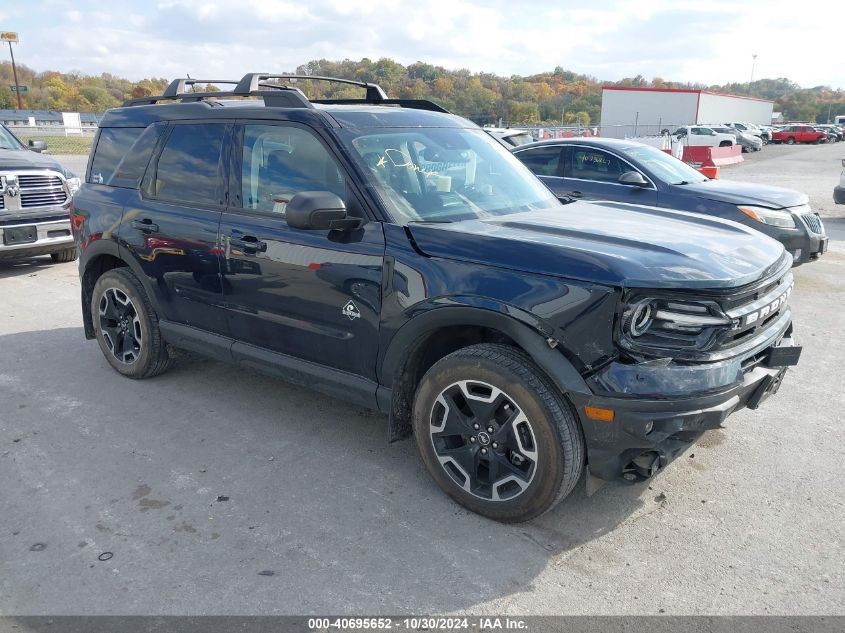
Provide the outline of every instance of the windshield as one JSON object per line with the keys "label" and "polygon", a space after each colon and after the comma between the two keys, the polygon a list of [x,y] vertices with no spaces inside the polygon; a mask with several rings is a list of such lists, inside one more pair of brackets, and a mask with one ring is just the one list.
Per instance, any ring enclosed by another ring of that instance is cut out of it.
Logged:
{"label": "windshield", "polygon": [[659,179],[669,184],[678,185],[703,182],[709,180],[699,172],[676,158],[654,147],[642,145],[629,147],[625,150],[626,154],[633,159],[638,161]]}
{"label": "windshield", "polygon": [[13,149],[15,150],[24,148],[18,140],[5,126],[0,125],[0,149],[4,149],[8,150]]}
{"label": "windshield", "polygon": [[378,128],[342,132],[343,139],[369,179],[391,216],[399,223],[456,221],[505,215],[524,211],[557,207],[561,203],[522,163],[480,129],[432,128]]}

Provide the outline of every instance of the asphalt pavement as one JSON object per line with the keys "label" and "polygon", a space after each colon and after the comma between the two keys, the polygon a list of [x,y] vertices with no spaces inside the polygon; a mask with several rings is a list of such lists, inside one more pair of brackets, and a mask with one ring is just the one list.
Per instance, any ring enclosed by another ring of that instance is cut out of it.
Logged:
{"label": "asphalt pavement", "polygon": [[[112,371],[95,342],[83,339],[76,263],[52,265],[47,257],[0,265],[0,614],[389,614],[457,612],[511,614],[845,614],[845,508],[843,412],[845,313],[845,220],[827,219],[832,248],[820,262],[797,268],[793,303],[798,337],[805,347],[800,365],[789,372],[779,393],[757,411],[738,412],[646,485],[609,484],[588,499],[582,482],[572,496],[538,521],[505,526],[466,512],[440,493],[423,469],[412,442],[386,443],[387,417],[242,369],[190,356],[165,375],[137,383]],[[770,148],[723,175],[761,182],[806,182],[813,192],[833,189],[838,171],[818,168],[845,152],[832,147]]]}

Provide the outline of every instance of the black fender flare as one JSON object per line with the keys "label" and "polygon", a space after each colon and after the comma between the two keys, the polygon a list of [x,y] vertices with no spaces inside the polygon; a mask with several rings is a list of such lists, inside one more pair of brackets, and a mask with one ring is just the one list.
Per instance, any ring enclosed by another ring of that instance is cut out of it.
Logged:
{"label": "black fender flare", "polygon": [[144,286],[151,304],[158,315],[163,314],[151,281],[135,258],[128,253],[124,246],[120,245],[117,241],[104,239],[91,242],[85,249],[84,258],[80,259],[79,267],[81,283],[81,296],[84,328],[86,337],[90,339],[94,338],[94,331],[88,304],[95,280],[88,279],[87,274],[96,260],[103,255],[114,257],[131,270]]}
{"label": "black fender flare", "polygon": [[122,260],[117,243],[109,239],[100,239],[88,243],[79,261],[80,297],[84,330],[87,339],[93,339],[95,335],[89,307],[91,293],[96,280],[89,277],[88,273],[100,257],[107,256]]}
{"label": "black fender flare", "polygon": [[439,329],[452,326],[474,326],[499,330],[522,348],[562,393],[589,397],[592,393],[583,378],[563,352],[551,326],[529,313],[510,305],[479,298],[465,298],[467,303],[459,303],[460,298],[452,297],[430,302],[426,311],[418,314],[399,329],[392,338],[379,365],[379,407],[390,414],[389,435],[391,441],[409,436],[410,430],[410,403],[405,395],[409,387],[414,393],[417,386],[396,384],[397,379],[402,380],[405,365],[417,342]]}

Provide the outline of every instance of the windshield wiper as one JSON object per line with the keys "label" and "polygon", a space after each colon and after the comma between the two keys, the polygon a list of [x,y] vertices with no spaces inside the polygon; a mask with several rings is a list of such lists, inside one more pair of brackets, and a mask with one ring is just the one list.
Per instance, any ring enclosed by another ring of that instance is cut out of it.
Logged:
{"label": "windshield wiper", "polygon": [[418,224],[439,223],[452,223],[452,220],[440,219],[442,220],[409,220],[406,224]]}

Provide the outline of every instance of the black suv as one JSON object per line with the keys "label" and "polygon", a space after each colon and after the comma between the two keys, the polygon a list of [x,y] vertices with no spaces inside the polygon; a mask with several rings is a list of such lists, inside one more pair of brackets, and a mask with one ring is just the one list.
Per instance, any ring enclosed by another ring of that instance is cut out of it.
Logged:
{"label": "black suv", "polygon": [[388,414],[390,440],[415,435],[424,463],[439,486],[463,506],[501,521],[521,521],[541,514],[569,493],[586,469],[590,479],[645,480],[736,409],[754,407],[778,389],[787,367],[797,362],[788,297],[792,288],[791,258],[779,243],[737,223],[693,214],[613,203],[574,202],[566,207],[522,164],[480,128],[430,102],[389,99],[377,85],[360,83],[364,98],[314,102],[286,82],[291,76],[248,74],[228,92],[189,93],[192,80],[175,80],[161,96],[134,100],[105,114],[71,221],[79,249],[84,326],[115,370],[131,378],[147,378],[165,371],[179,347],[275,375]]}

